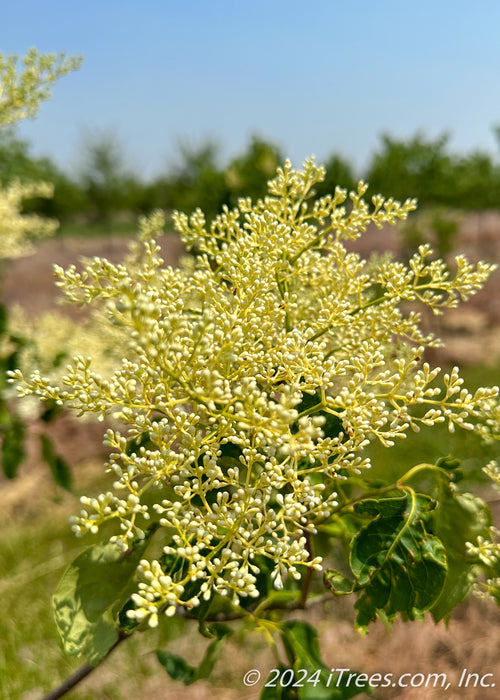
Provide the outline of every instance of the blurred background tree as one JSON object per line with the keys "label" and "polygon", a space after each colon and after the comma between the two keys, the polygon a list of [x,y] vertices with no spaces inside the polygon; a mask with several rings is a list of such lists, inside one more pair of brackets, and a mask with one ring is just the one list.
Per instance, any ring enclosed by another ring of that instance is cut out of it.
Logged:
{"label": "blurred background tree", "polygon": [[[241,195],[257,199],[265,194],[267,182],[279,163],[283,162],[283,153],[279,146],[258,135],[253,135],[242,153],[224,163],[219,145],[209,139],[197,145],[179,142],[176,155],[162,173],[147,179],[130,165],[124,145],[109,131],[84,135],[79,163],[65,172],[50,157],[34,157],[30,144],[18,136],[13,128],[5,128],[0,135],[0,182],[8,183],[17,178],[26,181],[43,179],[54,184],[54,199],[37,198],[26,204],[26,211],[61,219],[64,233],[71,230],[70,222],[78,220],[96,224],[102,233],[118,221],[128,221],[131,233],[137,216],[158,208],[172,210],[176,209],[191,213],[199,205],[211,219],[225,205],[234,206]],[[332,193],[337,185],[352,191],[360,178],[370,183],[370,193],[389,193],[401,201],[411,196],[418,199],[420,212],[426,209],[477,211],[500,208],[500,162],[488,153],[477,150],[467,154],[453,153],[446,133],[432,140],[419,132],[406,139],[400,139],[384,133],[365,170],[358,173],[348,159],[335,151],[322,161],[327,169],[326,180],[315,188],[319,196]],[[500,127],[494,131],[500,146]]]}
{"label": "blurred background tree", "polygon": [[126,210],[134,210],[136,206],[138,184],[136,176],[128,170],[123,146],[112,132],[102,132],[94,134],[87,133],[84,137],[82,148],[82,163],[80,167],[79,180],[81,188],[85,194],[90,208],[90,219],[105,223],[111,219],[112,214]]}
{"label": "blurred background tree", "polygon": [[380,147],[373,156],[365,177],[373,194],[385,191],[390,193],[394,198],[404,200],[408,197],[416,197],[420,204],[442,204],[449,198],[454,185],[454,176],[452,159],[447,151],[448,135],[442,135],[433,141],[425,139],[421,134],[417,134],[407,141],[396,139],[387,134],[382,134]]}
{"label": "blurred background tree", "polygon": [[337,186],[351,190],[355,189],[359,178],[357,178],[351,165],[348,161],[338,154],[333,154],[323,163],[327,171],[326,176],[324,181],[315,187],[318,196],[323,196],[328,194],[332,194]]}
{"label": "blurred background tree", "polygon": [[284,156],[280,149],[274,144],[254,135],[251,139],[246,151],[240,156],[233,159],[225,171],[225,180],[231,194],[230,199],[232,204],[236,205],[239,197],[251,197],[253,201],[261,198],[267,194],[267,182],[274,176],[276,169],[284,160]]}
{"label": "blurred background tree", "polygon": [[166,175],[160,176],[157,181],[157,188],[160,206],[171,209],[179,209],[191,214],[198,206],[209,216],[213,216],[219,211],[221,206],[229,201],[230,192],[220,165],[219,148],[215,142],[209,140],[199,146],[193,146],[183,142],[178,143],[178,150],[177,161]]}
{"label": "blurred background tree", "polygon": [[50,182],[54,188],[54,194],[52,198],[33,198],[24,202],[24,211],[28,213],[36,212],[41,215],[55,218],[64,221],[78,213],[85,212],[89,209],[89,202],[84,190],[70,176],[65,173],[48,157],[36,157],[32,155],[30,142],[18,137],[14,128],[10,127],[0,131],[0,182],[6,185],[17,179],[23,182],[40,181]]}

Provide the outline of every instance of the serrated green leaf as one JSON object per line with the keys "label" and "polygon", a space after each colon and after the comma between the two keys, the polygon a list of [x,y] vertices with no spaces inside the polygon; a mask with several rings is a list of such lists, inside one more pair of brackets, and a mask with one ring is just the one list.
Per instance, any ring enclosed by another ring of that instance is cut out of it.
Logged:
{"label": "serrated green leaf", "polygon": [[466,542],[476,542],[478,535],[487,538],[492,521],[489,509],[481,499],[469,493],[460,494],[446,484],[442,489],[439,500],[439,505],[433,517],[433,530],[445,547],[448,564],[448,570],[446,580],[440,596],[430,610],[436,622],[448,616],[452,609],[468,596],[479,572],[475,562],[471,561],[467,554],[466,547]]}
{"label": "serrated green leaf", "polygon": [[110,543],[95,545],[87,549],[77,557],[64,573],[53,597],[53,605],[55,621],[65,650],[69,655],[86,655],[89,662],[94,665],[106,654],[118,637],[118,626],[111,613],[113,607],[121,598],[142,557],[154,528],[151,528],[146,539],[134,542],[130,550],[123,554],[115,545]]}
{"label": "serrated green leaf", "polygon": [[427,495],[408,493],[398,498],[373,499],[357,504],[356,511],[360,514],[373,516],[371,522],[360,530],[353,540],[350,559],[351,568],[361,591],[355,606],[358,613],[356,624],[362,630],[382,612],[392,621],[399,612],[406,619],[421,619],[425,611],[431,608],[441,593],[445,582],[447,569],[445,548],[439,539],[427,531],[425,525],[436,503]]}
{"label": "serrated green leaf", "polygon": [[405,494],[400,496],[376,499],[377,498],[371,498],[363,500],[354,504],[354,510],[357,515],[368,516],[389,518],[395,516],[399,516],[406,508],[409,500]]}

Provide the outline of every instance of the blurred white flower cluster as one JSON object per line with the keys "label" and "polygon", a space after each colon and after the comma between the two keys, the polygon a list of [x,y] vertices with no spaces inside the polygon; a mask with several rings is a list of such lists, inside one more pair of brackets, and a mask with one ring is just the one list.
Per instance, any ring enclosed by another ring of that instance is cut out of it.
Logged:
{"label": "blurred white flower cluster", "polygon": [[[9,307],[8,329],[10,335],[0,338],[0,355],[6,356],[15,350],[17,363],[24,373],[30,374],[35,368],[46,375],[50,375],[52,381],[58,381],[65,375],[67,362],[84,347],[92,355],[95,369],[102,373],[109,373],[119,366],[125,346],[122,329],[104,324],[98,314],[88,315],[78,320],[74,320],[67,315],[56,310],[47,311],[35,317],[28,314],[24,308],[16,304]],[[32,396],[17,404],[17,412],[27,418],[37,418],[42,407],[38,398]],[[22,342],[17,346],[10,338],[22,338]],[[7,392],[12,398],[16,394],[13,388]]]}
{"label": "blurred white flower cluster", "polygon": [[[500,604],[500,531],[493,526],[490,530],[489,538],[478,537],[475,543],[467,542],[467,553],[481,565],[488,573],[483,581],[479,581],[474,584],[474,592],[478,598],[492,599]],[[496,461],[492,461],[482,470],[492,479],[495,490],[500,493],[500,469]]]}
{"label": "blurred white flower cluster", "polygon": [[[20,67],[17,55],[6,56],[0,52],[0,128],[16,123],[22,119],[35,117],[42,101],[50,97],[50,87],[61,77],[69,72],[78,68],[81,63],[81,57],[67,57],[63,54],[41,54],[32,47],[25,56]],[[44,182],[24,183],[14,181],[10,183],[0,183],[0,259],[25,256],[32,252],[31,239],[52,235],[58,226],[58,222],[33,215],[21,214],[22,199],[40,197],[52,197],[54,188],[49,184]]]}
{"label": "blurred white flower cluster", "polygon": [[[50,97],[50,87],[62,76],[79,67],[82,58],[76,57],[67,57],[63,54],[42,54],[32,47],[20,62],[16,55],[6,56],[0,52],[0,128],[14,124],[23,119],[35,117],[42,101]],[[41,238],[53,235],[59,225],[57,221],[36,215],[22,213],[23,200],[36,197],[49,198],[53,196],[53,186],[45,182],[22,182],[16,179],[10,182],[0,182],[0,260],[23,257],[34,252],[33,242]],[[31,368],[28,355],[33,354],[37,336],[42,338],[42,342],[48,342],[37,330],[29,335],[28,328],[33,324],[19,309],[11,313],[11,309],[3,321],[0,336],[0,361],[5,362],[22,348],[22,355],[29,361],[21,363],[23,367]],[[50,313],[46,319],[38,319],[37,326],[43,326],[52,321],[52,331],[49,337],[61,339],[61,329],[65,325],[64,318],[51,319]],[[33,404],[26,403],[24,414],[38,415]],[[55,360],[65,346],[60,344],[51,357],[52,368]],[[73,335],[68,332],[65,337]],[[40,360],[39,352],[36,360]]]}
{"label": "blurred white flower cluster", "polygon": [[74,70],[78,69],[82,62],[82,58],[77,56],[67,56],[63,53],[56,54],[52,53],[42,54],[32,47],[22,59],[21,66],[17,55],[5,55],[0,52],[0,127],[16,123],[26,118],[34,118],[38,112],[41,102],[50,98],[51,94],[50,88],[59,78]]}
{"label": "blurred white flower cluster", "polygon": [[49,219],[33,214],[21,214],[22,199],[37,197],[53,197],[53,188],[50,184],[41,182],[22,184],[18,181],[14,181],[6,186],[0,186],[0,259],[22,257],[28,255],[34,251],[32,241],[37,238],[47,237],[54,234],[59,225],[57,221]]}

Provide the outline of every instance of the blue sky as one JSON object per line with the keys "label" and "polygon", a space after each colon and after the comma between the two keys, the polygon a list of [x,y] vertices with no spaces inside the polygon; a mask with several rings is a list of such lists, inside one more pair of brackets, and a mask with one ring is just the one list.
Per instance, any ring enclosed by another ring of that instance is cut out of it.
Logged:
{"label": "blue sky", "polygon": [[62,79],[34,122],[24,122],[20,133],[32,142],[36,153],[51,155],[68,171],[77,164],[84,133],[112,131],[124,146],[130,165],[147,176],[163,170],[175,160],[179,139],[195,146],[211,137],[220,143],[223,160],[243,151],[252,132],[277,143],[297,165],[313,152],[320,160],[337,151],[346,157],[362,172],[383,131],[405,138],[420,130],[432,138],[448,130],[453,150],[465,152],[478,148],[495,153],[498,148],[491,128],[500,122],[500,3],[495,0],[418,0],[298,1],[294,0],[184,0],[87,0],[83,3],[51,0],[17,0],[1,8],[0,52],[22,54],[32,45],[42,50],[84,54],[85,60],[81,70]]}

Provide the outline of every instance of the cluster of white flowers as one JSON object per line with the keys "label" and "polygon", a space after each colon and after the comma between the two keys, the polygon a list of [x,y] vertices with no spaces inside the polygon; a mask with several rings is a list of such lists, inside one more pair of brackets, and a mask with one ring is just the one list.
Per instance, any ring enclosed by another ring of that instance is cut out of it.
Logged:
{"label": "cluster of white flowers", "polygon": [[[63,54],[41,54],[32,47],[23,58],[21,67],[17,55],[7,56],[0,52],[0,128],[36,115],[42,101],[50,97],[50,88],[60,77],[79,67],[82,59],[78,57],[67,57]],[[18,257],[30,254],[33,250],[30,243],[31,239],[53,234],[58,225],[56,221],[45,219],[35,215],[21,215],[22,199],[37,197],[52,197],[54,188],[45,182],[25,183],[14,181],[8,184],[0,183],[0,259]]]}
{"label": "cluster of white flowers", "polygon": [[[490,572],[490,575],[483,581],[476,582],[474,586],[474,592],[478,598],[493,599],[500,603],[500,576],[496,575],[500,572],[500,532],[497,528],[491,527],[488,539],[480,536],[475,543],[467,542],[467,552]],[[500,469],[498,465],[495,461],[491,461],[483,470],[492,480],[495,489],[500,493]]]}
{"label": "cluster of white flowers", "polygon": [[[52,381],[59,381],[66,374],[66,363],[85,347],[92,356],[94,369],[102,374],[111,373],[120,365],[125,344],[122,329],[103,322],[99,314],[90,315],[86,314],[77,320],[57,310],[51,310],[34,317],[28,314],[22,306],[14,303],[9,309],[8,326],[9,334],[0,337],[0,355],[7,356],[16,350],[16,360],[23,373],[30,374],[36,370],[45,375],[50,375]],[[32,395],[18,404],[18,413],[28,418],[38,417],[40,411],[40,400]],[[11,338],[23,338],[21,346],[13,342]],[[15,393],[13,388],[6,394],[12,397]]]}
{"label": "cluster of white flowers", "polygon": [[[79,66],[81,59],[76,57],[66,57],[62,54],[41,54],[31,48],[24,57],[20,66],[17,55],[6,56],[0,52],[0,128],[13,124],[25,118],[34,117],[38,111],[41,101],[50,97],[50,87],[58,78]],[[33,241],[54,234],[59,225],[57,221],[41,217],[35,214],[22,214],[22,204],[24,199],[39,197],[53,197],[53,185],[43,182],[21,182],[16,179],[8,183],[0,183],[0,260],[22,257],[31,254],[34,250]],[[15,338],[25,337],[26,326],[21,323],[15,324],[21,314],[11,314],[10,309],[0,337],[0,358],[5,359],[20,349],[21,344]],[[35,349],[35,340],[32,334],[30,341],[23,348],[25,356]],[[34,403],[25,402],[25,409],[20,410],[26,414],[33,413]],[[62,350],[60,344],[52,357],[52,363]],[[7,391],[4,398],[8,398]]]}
{"label": "cluster of white flowers", "polygon": [[288,161],[269,185],[269,196],[255,203],[244,198],[234,210],[225,209],[208,227],[200,210],[189,217],[177,213],[174,221],[186,245],[197,253],[178,268],[164,267],[154,238],[161,234],[165,219],[159,211],[141,222],[141,237],[124,265],[93,258],[81,271],[56,269],[60,285],[70,300],[97,305],[113,327],[121,329],[126,343],[120,368],[105,376],[95,371],[91,357],[78,356],[69,364],[59,386],[38,371],[25,378],[19,370],[12,375],[21,395],[31,394],[117,422],[105,435],[113,451],[107,466],[114,479],[113,490],[96,498],[82,498],[83,511],[72,520],[75,533],[97,532],[102,523],[113,521],[118,525],[111,539],[125,551],[135,537],[144,537],[148,521],[158,521],[164,549],[162,558],[140,562],[142,579],[130,616],[156,625],[160,610],[172,615],[177,606],[193,607],[217,593],[231,597],[234,604],[244,597],[258,597],[256,578],[263,566],[270,566],[276,588],[288,574],[298,579],[306,569],[321,569],[321,560],[311,552],[309,535],[337,509],[338,480],[370,466],[364,450],[372,439],[389,446],[412,429],[443,422],[469,429],[493,409],[498,387],[466,391],[456,369],[444,377],[443,388],[436,383],[440,371],[421,360],[425,348],[440,341],[422,333],[415,301],[440,312],[477,291],[494,267],[483,263],[473,267],[459,255],[455,276],[423,246],[407,265],[382,258],[369,264],[343,244],[360,236],[372,222],[379,226],[405,218],[416,206],[412,199],[402,204],[376,196],[371,207],[363,198],[366,184],[349,194],[338,188],[333,195],[314,200],[313,185],[323,179],[325,170],[310,160],[297,172]]}
{"label": "cluster of white flowers", "polygon": [[31,48],[22,59],[21,66],[17,55],[5,55],[0,52],[0,126],[12,124],[24,119],[36,116],[41,102],[49,98],[51,93],[50,88],[60,77],[78,68],[81,64],[82,58],[73,56],[67,57],[64,53],[56,54],[40,54],[35,48]]}
{"label": "cluster of white flowers", "polygon": [[497,538],[500,533],[496,528],[491,528],[490,535],[490,539],[488,539],[478,536],[477,541],[475,544],[468,542],[467,545],[467,552],[475,557],[487,567],[493,567],[500,559],[500,544],[492,541],[493,538]]}
{"label": "cluster of white flowers", "polygon": [[21,214],[22,199],[37,197],[53,197],[53,187],[47,183],[41,182],[22,184],[18,181],[14,181],[8,185],[0,188],[0,259],[9,258],[23,257],[33,252],[32,239],[52,236],[58,227],[57,221],[41,217],[35,214]]}

